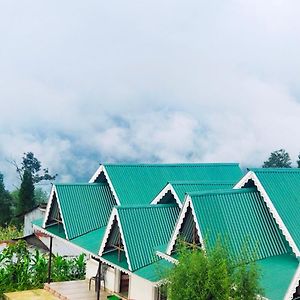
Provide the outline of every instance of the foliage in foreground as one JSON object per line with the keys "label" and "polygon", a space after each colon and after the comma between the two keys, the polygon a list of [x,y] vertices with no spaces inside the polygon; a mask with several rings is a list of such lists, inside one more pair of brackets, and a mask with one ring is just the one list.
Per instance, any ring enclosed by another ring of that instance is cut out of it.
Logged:
{"label": "foliage in foreground", "polygon": [[[0,253],[0,300],[3,296],[3,293],[7,292],[18,291],[37,288],[41,288],[47,279],[48,269],[48,258],[36,250],[35,253],[31,253],[27,248],[25,241],[20,241],[11,245],[10,245]],[[51,277],[52,281],[64,281],[81,279],[85,279],[85,261],[84,256],[82,253],[78,258],[68,259],[58,256],[54,257],[52,261],[52,268]]]}
{"label": "foliage in foreground", "polygon": [[9,226],[5,227],[0,227],[0,241],[7,241],[11,240],[15,238],[18,238],[23,236],[23,228],[19,229],[18,229],[14,226]]}
{"label": "foliage in foreground", "polygon": [[220,242],[217,242],[216,246],[207,253],[197,247],[192,249],[183,244],[179,248],[179,257],[178,262],[170,272],[167,278],[167,287],[168,299],[173,300],[186,300],[190,299],[209,300],[225,300],[229,299],[236,300],[252,300],[257,299],[257,295],[263,295],[259,283],[260,274],[257,265],[253,263],[246,264],[246,262],[241,260],[238,265],[234,265],[227,252]]}

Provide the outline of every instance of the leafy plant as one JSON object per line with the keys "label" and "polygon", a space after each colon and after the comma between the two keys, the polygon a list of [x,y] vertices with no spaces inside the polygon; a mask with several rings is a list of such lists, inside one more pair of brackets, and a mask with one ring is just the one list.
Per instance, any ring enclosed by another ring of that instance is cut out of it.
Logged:
{"label": "leafy plant", "polygon": [[[16,243],[10,245],[0,253],[0,300],[4,293],[7,292],[37,288],[41,288],[47,280],[48,270],[48,257],[41,254],[37,249],[33,254],[29,251],[25,242],[23,241],[19,241]],[[70,259],[59,256],[54,256],[51,271],[51,277],[52,281],[64,281],[80,279],[85,279],[85,266],[86,266],[84,254],[81,254],[79,257]]]}
{"label": "leafy plant", "polygon": [[9,226],[5,227],[0,227],[0,241],[5,241],[20,237],[23,235],[23,228],[19,229],[18,229],[14,226]]}

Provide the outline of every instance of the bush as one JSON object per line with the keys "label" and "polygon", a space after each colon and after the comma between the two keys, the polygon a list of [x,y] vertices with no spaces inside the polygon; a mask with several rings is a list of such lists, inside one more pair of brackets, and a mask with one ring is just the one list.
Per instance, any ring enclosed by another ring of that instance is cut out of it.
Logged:
{"label": "bush", "polygon": [[10,226],[6,227],[0,227],[0,241],[5,241],[9,240],[23,236],[23,228],[19,229],[19,230],[14,226]]}
{"label": "bush", "polygon": [[[0,300],[3,295],[3,293],[8,292],[26,290],[36,288],[41,288],[47,279],[48,269],[48,258],[36,250],[33,254],[28,250],[25,241],[18,241],[17,243],[9,245],[0,255]],[[54,281],[64,281],[81,279],[85,279],[85,263],[84,254],[82,254],[76,258],[68,259],[58,256],[53,258],[51,274],[51,279]]]}
{"label": "bush", "polygon": [[195,246],[192,248],[182,242],[178,247],[178,262],[168,273],[166,282],[168,299],[173,300],[198,299],[201,300],[222,300],[233,299],[256,300],[258,294],[262,295],[262,290],[259,283],[260,273],[254,261],[249,263],[244,260],[234,262],[230,257],[225,247],[222,246],[219,240],[215,246],[206,251]]}

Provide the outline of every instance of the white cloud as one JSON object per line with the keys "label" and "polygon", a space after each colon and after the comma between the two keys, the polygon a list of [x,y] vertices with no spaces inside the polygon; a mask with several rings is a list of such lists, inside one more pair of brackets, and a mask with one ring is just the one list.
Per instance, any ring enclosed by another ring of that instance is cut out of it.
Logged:
{"label": "white cloud", "polygon": [[0,171],[4,172],[10,185],[15,179],[15,174],[5,158],[20,158],[23,152],[33,151],[46,167],[60,174],[60,180],[85,180],[97,167],[98,161],[237,161],[245,165],[260,165],[272,151],[284,147],[295,160],[300,148],[298,137],[300,102],[300,90],[298,82],[300,77],[300,21],[298,17],[299,1],[292,0],[248,1],[156,1],[108,2],[88,1],[84,3],[77,1],[45,1],[41,3],[33,0],[22,3],[13,0],[8,2],[1,1],[0,18],[0,102]]}

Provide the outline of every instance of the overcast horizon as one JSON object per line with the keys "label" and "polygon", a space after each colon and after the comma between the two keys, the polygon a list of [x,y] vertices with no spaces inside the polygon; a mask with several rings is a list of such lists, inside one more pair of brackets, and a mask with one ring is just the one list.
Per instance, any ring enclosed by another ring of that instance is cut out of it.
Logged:
{"label": "overcast horizon", "polygon": [[272,151],[284,148],[290,155],[294,165],[300,150],[299,138],[300,112],[300,32],[300,1],[259,0],[203,1],[111,1],[103,3],[98,1],[8,1],[0,0],[0,98],[1,102],[0,133],[0,172],[4,174],[6,187],[11,189],[17,182],[17,174],[8,160],[20,160],[24,152],[32,151],[50,172],[59,174],[58,182],[88,181],[101,162],[239,162],[243,168],[262,165]]}

